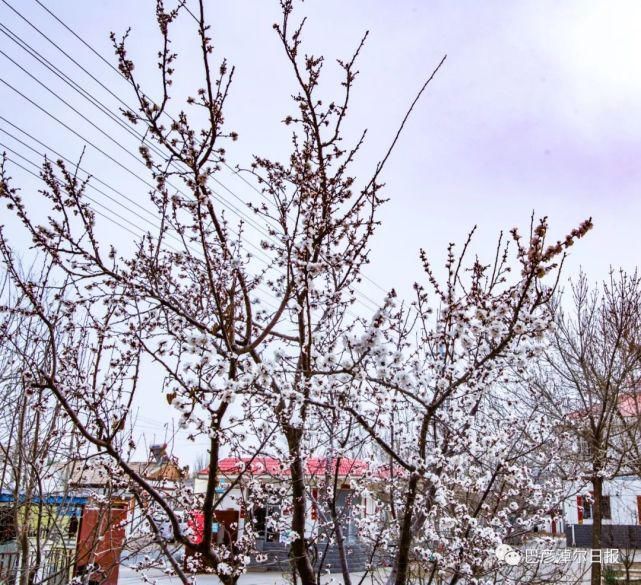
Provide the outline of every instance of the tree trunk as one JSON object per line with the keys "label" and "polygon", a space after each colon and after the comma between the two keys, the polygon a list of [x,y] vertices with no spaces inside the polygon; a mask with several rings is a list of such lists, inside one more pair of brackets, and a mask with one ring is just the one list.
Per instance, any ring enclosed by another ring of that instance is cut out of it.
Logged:
{"label": "tree trunk", "polygon": [[409,557],[412,539],[412,531],[413,509],[417,492],[418,480],[418,476],[413,475],[409,481],[403,516],[401,523],[401,532],[398,541],[398,548],[392,570],[387,581],[387,585],[406,585],[408,577]]}
{"label": "tree trunk", "polygon": [[591,585],[601,585],[601,580],[602,568],[600,555],[595,558],[594,551],[601,550],[602,546],[602,510],[603,480],[600,476],[595,476],[592,481],[593,491],[592,518],[593,516],[592,539],[592,545],[591,580]]}
{"label": "tree trunk", "polygon": [[343,585],[351,585],[351,581],[347,559],[346,550],[346,544],[341,524],[336,509],[336,493],[334,493],[334,501],[331,508],[332,518],[336,539],[336,544],[338,549],[341,566],[341,570],[343,578]]}
{"label": "tree trunk", "polygon": [[20,557],[20,565],[19,572],[20,570],[19,585],[29,585],[30,577],[30,550],[29,543],[28,526],[23,526],[20,531],[19,543]]}
{"label": "tree trunk", "polygon": [[292,492],[292,516],[291,529],[295,536],[291,544],[291,552],[296,569],[301,581],[301,585],[316,585],[315,573],[307,551],[305,540],[306,502],[304,471],[300,453],[300,443],[302,436],[300,429],[288,427],[286,433],[291,461],[290,467]]}

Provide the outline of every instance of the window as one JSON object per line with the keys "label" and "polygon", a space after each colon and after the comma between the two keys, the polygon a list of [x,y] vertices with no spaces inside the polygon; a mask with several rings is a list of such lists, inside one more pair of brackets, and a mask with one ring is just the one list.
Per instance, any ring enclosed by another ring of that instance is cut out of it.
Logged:
{"label": "window", "polygon": [[357,534],[357,527],[355,519],[355,506],[360,505],[360,500],[351,489],[345,489],[344,487],[338,490],[336,499],[337,509],[342,526],[343,535],[347,543],[352,543],[356,540]]}
{"label": "window", "polygon": [[74,515],[70,517],[67,529],[68,537],[72,538],[76,536],[76,534],[78,531],[79,524],[77,516],[74,513]]}
{"label": "window", "polygon": [[11,506],[2,506],[0,509],[0,545],[11,541],[16,538],[16,530],[14,510]]}
{"label": "window", "polygon": [[580,456],[589,457],[591,454],[591,448],[589,442],[583,438],[578,438],[577,452]]}
{"label": "window", "polygon": [[265,535],[267,510],[263,507],[259,507],[254,510],[253,517],[254,530],[258,537],[264,538]]}
{"label": "window", "polygon": [[252,513],[252,517],[253,529],[259,539],[263,539],[268,542],[277,542],[279,538],[278,523],[282,511],[280,505],[266,504],[268,505],[255,508]]}
{"label": "window", "polygon": [[[593,519],[593,514],[592,505],[593,497],[590,495],[582,497],[582,512],[583,510],[582,519]],[[602,519],[611,520],[611,509],[610,496],[601,496],[601,511]]]}

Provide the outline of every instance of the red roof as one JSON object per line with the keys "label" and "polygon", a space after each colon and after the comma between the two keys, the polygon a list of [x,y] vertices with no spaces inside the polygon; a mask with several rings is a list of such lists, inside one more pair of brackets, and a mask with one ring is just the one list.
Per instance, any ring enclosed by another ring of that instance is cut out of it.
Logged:
{"label": "red roof", "polygon": [[[220,459],[218,467],[221,473],[229,475],[236,475],[249,465],[249,473],[253,475],[263,475],[280,476],[289,474],[289,468],[286,463],[275,458],[267,457],[243,458],[232,457]],[[344,458],[340,458],[338,462],[338,475],[342,477],[350,476],[361,477],[365,475],[370,468],[370,463],[364,460]],[[306,473],[313,476],[320,476],[336,471],[336,460],[329,460],[325,458],[311,458],[306,461]],[[204,468],[198,474],[208,474],[208,468]]]}
{"label": "red roof", "polygon": [[621,415],[625,417],[640,416],[641,414],[641,394],[637,393],[625,394],[619,397],[619,411]]}
{"label": "red roof", "polygon": [[[621,393],[618,397],[618,411],[621,417],[626,417],[641,416],[641,392],[635,392],[631,393]],[[590,409],[579,410],[569,413],[568,418],[574,420],[584,418],[592,410],[595,414],[598,413],[599,405],[596,404]]]}

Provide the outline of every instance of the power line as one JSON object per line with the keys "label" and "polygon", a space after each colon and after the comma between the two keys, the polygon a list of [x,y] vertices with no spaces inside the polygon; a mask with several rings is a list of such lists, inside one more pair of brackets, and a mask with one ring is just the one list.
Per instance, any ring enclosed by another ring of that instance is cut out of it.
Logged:
{"label": "power line", "polygon": [[[77,164],[77,162],[72,161],[22,128],[0,115],[0,119],[14,128],[29,138],[57,156],[64,161],[75,166],[89,177],[103,185],[117,195],[143,211],[151,217],[151,219],[144,218],[137,212],[131,209],[124,204],[114,199],[110,196],[90,183],[89,186],[96,191],[102,194],[143,221],[151,224],[154,228],[159,229],[159,226],[155,224],[158,218],[146,208],[142,206],[132,199]],[[0,128],[0,131],[6,134],[16,141],[40,156],[45,157],[47,153],[41,153],[5,129]],[[272,266],[270,260],[265,256],[261,254],[261,257],[255,256],[268,267]],[[187,245],[188,249],[197,254],[203,253]],[[180,243],[183,243],[181,239],[171,233],[170,235]]]}
{"label": "power line", "polygon": [[[130,229],[120,224],[104,214],[97,211],[98,215],[118,225],[136,237],[147,234],[147,230],[124,217],[90,196],[86,195],[87,199],[109,212],[139,231],[135,233]],[[19,127],[0,115],[0,119],[7,123],[33,140],[71,164],[76,164],[71,161],[23,129]],[[144,218],[121,202],[115,200],[103,191],[89,183],[89,187],[102,194],[118,205],[160,231],[160,227],[151,221]],[[84,169],[77,164],[77,168],[89,177],[94,178],[119,195],[149,213],[146,209],[140,206],[105,182],[91,175]],[[38,151],[5,129],[0,127],[0,131],[38,155],[43,157],[47,155]],[[27,162],[40,171],[40,166],[20,153],[0,142],[1,146]],[[183,245],[202,260],[205,256],[202,252],[191,247],[175,236],[174,239]],[[272,297],[277,301],[275,294],[261,286],[256,286],[255,290]],[[34,173],[12,159],[7,159],[36,178],[41,178],[39,174]],[[164,241],[164,246],[178,253],[181,251]],[[276,310],[275,306],[267,301],[262,301],[272,309]],[[354,315],[348,310],[350,314]]]}
{"label": "power line", "polygon": [[[113,188],[98,177],[88,172],[84,168],[41,141],[26,131],[0,115],[0,120],[10,125],[15,129],[26,135],[30,139],[43,147],[48,151],[54,154],[60,159],[67,163],[75,166],[81,171],[92,178],[94,181],[98,182],[111,190],[121,197],[146,213],[152,218],[151,220],[143,217],[137,212],[127,207],[107,194],[90,184],[91,187],[111,200],[118,205],[122,206],[142,220],[151,223],[158,218],[146,208],[137,203],[136,201]],[[15,141],[21,144],[36,154],[44,157],[45,153],[40,152],[4,128],[0,128],[0,131],[7,135]]]}
{"label": "power line", "polygon": [[[109,133],[104,130],[88,118],[57,93],[33,75],[13,59],[0,48],[0,53],[27,75],[88,123],[119,148],[141,165],[146,166],[144,162],[136,155],[129,150]],[[214,191],[212,190],[215,199],[231,210],[242,219],[247,222],[264,236],[269,238],[269,235],[249,217],[239,209],[222,198]],[[154,186],[139,175],[132,172],[133,175],[153,190]],[[169,181],[166,181],[168,185],[175,189],[182,195],[186,197],[187,195]],[[163,158],[164,162],[171,162],[168,158]],[[148,143],[143,137],[142,143]]]}
{"label": "power line", "polygon": [[[156,217],[143,207],[139,205],[129,197],[116,190],[108,184],[91,174],[80,166],[56,151],[0,115],[0,120],[4,121],[47,149],[55,154],[60,158],[70,164],[75,164],[77,169],[85,173],[88,177],[101,183],[126,200],[140,208],[153,217],[153,221],[145,218],[121,202],[115,199],[89,182],[88,186],[108,199],[150,225],[160,232],[160,226],[155,223]],[[0,131],[41,157],[46,157],[46,154],[40,152],[2,127]],[[171,232],[167,235],[182,245],[202,260],[204,256],[203,252],[198,250],[187,244],[177,236]],[[273,293],[261,287],[255,287],[260,291],[276,299]],[[138,228],[142,233],[146,233],[144,229],[126,219],[122,218],[125,221]],[[9,150],[21,158],[27,159],[12,149],[5,147]],[[115,214],[112,209],[99,203],[97,203]],[[173,251],[180,252],[178,249],[167,244]],[[29,160],[30,163],[39,168],[39,166]],[[277,308],[267,303],[273,309]]]}
{"label": "power line", "polygon": [[[104,156],[147,186],[152,189],[155,189],[154,185],[150,183],[145,179],[102,149],[94,144],[50,112],[48,111],[4,79],[0,77],[0,82],[2,83],[38,109],[54,120],[59,124],[79,138],[86,144],[88,144]],[[258,254],[262,255],[263,251],[251,241],[246,241],[246,244],[253,248]],[[228,228],[231,233],[238,237],[240,235],[231,228]],[[185,196],[178,188],[177,191]],[[141,162],[139,159],[135,159]]]}
{"label": "power line", "polygon": [[[132,129],[131,125],[123,122],[121,118],[115,115],[99,100],[95,98],[72,79],[61,71],[43,56],[20,39],[7,27],[0,23],[0,31],[4,34],[68,85],[91,103],[116,123],[138,139],[152,147],[167,163],[168,161],[154,143],[146,140],[144,136]],[[250,218],[236,207],[225,202],[230,207],[237,211],[237,215],[244,217],[248,223],[264,236],[270,238],[268,234]],[[20,65],[0,50],[1,53],[32,78],[45,87],[40,81],[36,79]],[[257,246],[252,246],[258,253],[259,257],[264,257],[266,266],[271,266],[271,262]],[[244,204],[245,202],[222,183],[213,177],[224,189]],[[139,157],[133,157],[139,162]],[[132,203],[132,199],[126,198]],[[66,105],[71,106],[63,100]],[[158,219],[153,215],[154,220]],[[45,88],[51,92],[50,88]]]}
{"label": "power line", "polygon": [[[20,91],[4,79],[0,78],[0,82],[4,83],[7,86],[23,98],[68,130],[85,142],[89,144],[99,152],[138,179],[151,188],[154,186],[148,182],[142,177],[115,159],[101,148],[90,142],[83,136],[76,131],[57,117]],[[256,257],[263,262],[269,268],[271,268],[271,261],[265,257],[261,249],[251,242],[246,240],[245,243],[255,249],[260,255]],[[119,204],[132,213],[140,217],[137,213],[124,206],[125,205]],[[120,192],[112,188],[112,190],[122,196]],[[239,235],[231,229],[230,230],[233,234],[239,236]],[[17,127],[14,123],[9,122],[12,126]],[[150,220],[147,220],[140,218],[149,223],[151,223]],[[24,130],[20,129],[23,133],[28,134]],[[127,200],[132,201],[128,197],[124,196]],[[4,120],[8,122],[3,116],[0,116]],[[4,54],[4,52],[0,49],[0,53]],[[67,103],[65,99],[61,101]],[[105,184],[103,180],[99,182]],[[89,174],[86,170],[82,171]],[[71,108],[75,111],[78,111],[74,108]],[[42,141],[37,141],[42,144]],[[139,207],[142,206],[135,204]],[[55,92],[51,92],[56,95]],[[52,152],[55,152],[52,148]],[[5,130],[4,132],[8,134]],[[61,157],[67,159],[66,157]],[[270,293],[271,296],[274,296]],[[98,189],[94,187],[94,189]],[[143,233],[145,233],[143,229]]]}
{"label": "power line", "polygon": [[[138,232],[135,232],[99,211],[95,210],[96,214],[111,222],[136,237],[145,236],[148,231],[124,217],[109,207],[89,195],[85,195],[91,202],[128,224]],[[0,146],[39,170],[41,169],[40,165],[0,141]],[[38,179],[42,179],[41,175],[28,169],[11,157],[7,157],[8,160],[26,172]],[[256,290],[264,294],[274,297],[273,293],[257,285]],[[162,245],[179,254],[180,250],[165,241]],[[272,310],[276,310],[276,307],[267,301],[263,300],[264,304],[268,305]],[[191,250],[199,255],[204,256],[200,251]],[[56,179],[56,181],[59,185],[64,187],[60,181]],[[1,129],[0,131],[7,132]],[[152,226],[158,228],[158,226]]]}
{"label": "power line", "polygon": [[[0,23],[0,30],[13,41],[88,101],[111,119],[116,121],[125,130],[150,147],[166,162],[171,162],[153,142],[148,140],[111,112],[101,101],[96,99],[68,76],[62,72],[28,44],[18,39],[16,35],[4,25]],[[145,165],[138,155],[134,154],[74,107],[70,103],[33,75],[3,51],[0,50],[1,54],[74,112],[141,165]],[[108,89],[75,60],[71,57],[37,27],[30,22],[18,11],[5,0],[1,0],[13,11],[51,43],[74,63],[95,80],[129,110],[133,110],[130,106]],[[250,225],[265,237],[271,237],[252,218],[212,190],[214,198]],[[215,177],[211,178],[239,201],[244,204],[246,203]],[[135,173],[128,171],[153,190],[154,186]],[[166,183],[174,188],[184,196],[187,196],[169,181]],[[261,249],[253,246],[260,254]],[[98,149],[101,153],[106,154],[102,150]],[[176,165],[175,160],[170,163]],[[108,157],[114,162],[114,158]]]}
{"label": "power line", "polygon": [[[115,121],[133,135],[145,142],[145,138],[133,131],[129,125],[123,124],[119,117],[115,116],[103,103],[96,99],[68,76],[63,73],[45,58],[27,44],[18,40],[13,33],[1,30],[23,49],[66,83],[111,119]],[[67,101],[32,75],[23,67],[3,51],[0,51],[8,59],[83,119],[141,164],[144,164],[138,156],[134,155],[115,140],[111,136],[81,113]],[[121,103],[131,111],[131,108],[74,59],[56,43],[31,23],[5,0],[1,0],[75,64],[95,80]],[[14,87],[5,80],[0,80],[26,100],[51,117],[68,130],[85,142],[89,141],[59,119],[47,111]],[[236,214],[243,218],[259,232],[271,239],[270,235],[266,233],[250,218],[227,201],[218,196],[215,198],[224,205],[233,209]],[[153,189],[153,185],[100,148],[92,145],[102,154],[148,186]],[[245,202],[214,176],[214,180],[233,196],[244,203]],[[377,303],[358,290],[354,293],[363,297],[375,308]],[[235,174],[265,198],[265,195],[238,173]],[[70,30],[66,25],[41,3],[37,2],[66,28]],[[104,61],[109,64],[107,60],[103,59],[87,42],[81,41],[86,45]],[[247,243],[262,254],[262,251],[250,242]],[[152,147],[157,151],[155,144],[151,143]],[[116,69],[110,65],[112,69],[123,75]],[[225,162],[226,166],[232,170],[230,166]],[[72,33],[81,40],[79,36]]]}
{"label": "power line", "polygon": [[[9,32],[2,31],[24,50],[64,81],[105,114],[112,119],[116,119],[120,126],[149,146],[166,162],[170,161],[153,141],[149,141],[142,135],[136,132],[127,124],[123,124],[121,119],[113,114],[103,103],[96,99],[68,76],[62,72],[28,44],[20,40],[4,25],[0,24],[1,27]],[[36,26],[25,18],[22,14],[5,0],[2,0],[9,8],[50,43],[121,103],[129,111],[134,111],[132,107],[115,94]],[[2,51],[2,54],[33,79],[118,146],[119,148],[124,149],[124,147],[92,122],[47,86],[37,79]],[[265,236],[270,237],[254,220],[212,190],[217,200],[232,210]],[[231,195],[246,206],[246,202],[225,185],[217,177],[211,176],[212,180],[222,187]],[[137,155],[127,151],[138,163],[145,165]],[[111,66],[113,70],[126,80],[120,71]],[[224,161],[225,166],[233,171],[231,167]],[[165,113],[171,120],[175,121],[170,115]],[[171,161],[174,166],[177,161]],[[73,34],[80,40],[80,36]],[[108,62],[102,57],[102,61]],[[54,17],[61,23],[60,19]],[[52,15],[51,11],[45,8]],[[83,41],[84,45],[89,45]],[[94,53],[99,54],[93,49]]]}
{"label": "power line", "polygon": [[[123,100],[89,71],[77,61],[48,36],[26,18],[5,0],[1,1],[32,28],[35,30],[86,74],[90,77],[119,102],[129,110],[133,111],[133,108]],[[128,81],[119,69],[117,68],[91,45],[87,42],[62,20],[39,0],[35,0],[45,11],[102,61],[120,77],[124,79],[128,84]],[[272,205],[274,204],[265,195],[262,191],[258,189],[235,169],[229,165],[226,161],[223,161],[224,166],[237,176],[246,184]],[[243,201],[215,177],[212,178],[232,195],[241,201]],[[199,21],[185,4],[185,7],[194,20]],[[172,121],[176,121],[169,113],[165,112],[165,115]],[[384,292],[387,292],[382,287],[378,287]],[[143,93],[143,97],[149,98]]]}
{"label": "power line", "polygon": [[[128,81],[120,70],[116,67],[89,43],[86,41],[51,10],[39,0],[33,0],[79,41],[119,76]],[[88,75],[103,87],[107,91],[128,109],[132,109],[108,88],[81,65],[78,63],[45,34],[40,31],[37,27],[25,19],[16,9],[9,5],[6,0],[1,0],[6,4],[17,14],[51,43],[61,52],[70,59]],[[225,161],[223,164],[246,184],[271,204],[273,204],[266,195]],[[371,284],[384,293],[390,292],[365,275],[361,275],[363,279]],[[199,20],[193,13],[185,3],[185,9],[197,24]],[[377,303],[362,293],[357,293],[373,303],[374,307],[379,307]],[[169,113],[165,112],[165,114],[170,120],[175,121]],[[234,194],[221,183],[220,183],[223,188]],[[143,97],[149,98],[143,93]]]}
{"label": "power line", "polygon": [[[40,175],[23,166],[23,165],[14,159],[10,157],[6,157],[6,160],[10,162],[17,167],[28,173],[38,179],[42,179]],[[125,230],[134,236],[138,238],[140,234],[132,231],[128,228],[120,224],[109,217],[96,210],[95,213],[113,223],[119,227]],[[40,168],[36,163],[30,163],[39,168]],[[18,154],[19,158],[25,158]]]}
{"label": "power line", "polygon": [[[104,181],[90,173],[78,164],[63,155],[25,130],[0,115],[0,119],[45,148],[66,162],[75,166],[79,170],[92,179],[102,184],[116,194],[147,213],[154,219],[150,220],[143,217],[138,213],[89,182],[88,187],[99,193],[159,231],[161,227],[155,223],[156,217],[146,209]],[[0,127],[1,132],[39,156],[46,158],[46,153],[40,152],[7,130]],[[139,230],[143,235],[147,233],[145,229],[121,216],[110,208],[88,196],[89,199],[128,223]],[[188,245],[171,232],[167,234],[202,260],[204,256],[203,252]],[[40,170],[40,166],[9,147],[4,147]],[[256,286],[256,290],[265,294],[278,301],[277,297],[270,291],[260,286]],[[165,242],[165,246],[178,253],[178,249]],[[273,267],[265,260],[258,257],[269,269]],[[275,306],[268,302],[264,303],[274,310]],[[127,230],[135,236],[140,235]],[[29,173],[39,178],[34,173]],[[353,312],[347,311],[353,316]]]}
{"label": "power line", "polygon": [[[99,109],[112,120],[131,135],[135,136],[138,140],[145,141],[145,136],[138,132],[129,124],[124,122],[121,117],[115,114],[100,101],[95,98],[91,93],[87,91],[40,53],[21,39],[7,27],[0,22],[0,31],[24,51],[73,89]],[[24,71],[24,69],[14,61],[14,63]]]}

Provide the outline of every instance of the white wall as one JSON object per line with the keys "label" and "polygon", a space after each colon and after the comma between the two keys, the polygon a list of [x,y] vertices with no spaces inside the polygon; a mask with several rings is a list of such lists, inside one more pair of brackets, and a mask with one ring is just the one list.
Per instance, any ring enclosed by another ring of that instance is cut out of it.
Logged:
{"label": "white wall", "polygon": [[[639,524],[637,508],[637,496],[641,496],[641,479],[632,477],[625,477],[608,480],[604,484],[604,495],[610,496],[611,520],[604,519],[602,524],[613,524],[622,525]],[[564,503],[564,514],[566,525],[578,524],[578,514],[576,498],[576,494],[588,493],[591,489],[577,484],[572,491],[574,495],[570,496]],[[584,519],[582,524],[592,524],[592,519]]]}
{"label": "white wall", "polygon": [[[236,488],[227,494],[218,507],[218,509],[239,509],[242,495],[241,490]],[[312,519],[312,507],[311,502],[308,507],[305,528],[305,536],[309,537],[316,533],[317,520]],[[207,481],[206,477],[197,476],[194,481],[194,493],[201,494],[206,491]],[[375,512],[375,499],[371,496],[367,498],[366,507],[366,514],[372,514]],[[244,519],[240,519],[239,534],[242,534],[242,529],[244,525]]]}

